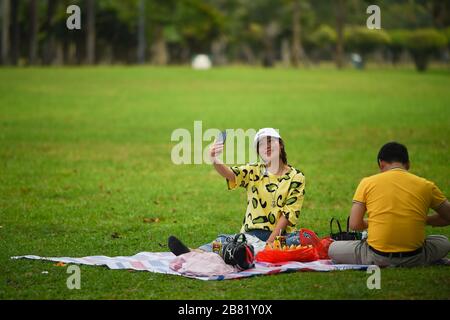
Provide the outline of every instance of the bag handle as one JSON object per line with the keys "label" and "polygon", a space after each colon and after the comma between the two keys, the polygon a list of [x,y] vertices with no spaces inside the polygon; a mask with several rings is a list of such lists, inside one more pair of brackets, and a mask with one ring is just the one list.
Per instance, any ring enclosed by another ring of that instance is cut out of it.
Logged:
{"label": "bag handle", "polygon": [[246,237],[244,233],[239,233],[238,235],[237,233],[233,241],[233,242],[238,243],[239,241],[239,239],[242,235],[242,241],[240,242],[245,243],[247,242]]}
{"label": "bag handle", "polygon": [[339,233],[342,233],[342,231],[340,223],[338,219],[336,219],[333,217],[330,221],[330,235],[333,234],[333,228],[332,230],[333,222],[334,221],[336,221],[337,227],[338,225]]}
{"label": "bag handle", "polygon": [[350,216],[348,216],[347,221],[347,225],[346,230],[348,234],[349,232],[349,222]]}

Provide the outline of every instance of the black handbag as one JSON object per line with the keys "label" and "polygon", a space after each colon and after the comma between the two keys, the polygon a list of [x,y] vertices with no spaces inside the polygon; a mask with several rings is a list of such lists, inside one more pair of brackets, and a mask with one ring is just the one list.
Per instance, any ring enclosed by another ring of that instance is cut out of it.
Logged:
{"label": "black handbag", "polygon": [[[347,218],[347,222],[346,231],[342,231],[342,229],[339,220],[333,217],[330,222],[330,236],[333,240],[338,241],[362,240],[362,233],[360,232],[354,231],[350,232],[349,229],[349,221],[350,217]],[[334,233],[333,230],[333,222],[335,221],[339,230],[339,232]]]}
{"label": "black handbag", "polygon": [[229,241],[223,245],[221,255],[225,262],[230,265],[234,266],[240,270],[245,270],[254,267],[254,258],[255,260],[254,247],[248,244],[245,236],[242,232],[238,234],[236,234],[234,238],[229,239]]}

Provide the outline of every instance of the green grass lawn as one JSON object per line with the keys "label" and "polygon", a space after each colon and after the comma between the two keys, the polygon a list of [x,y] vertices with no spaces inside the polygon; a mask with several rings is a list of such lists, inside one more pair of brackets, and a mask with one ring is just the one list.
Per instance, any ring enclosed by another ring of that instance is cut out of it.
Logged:
{"label": "green grass lawn", "polygon": [[[213,239],[218,233],[233,233],[239,230],[246,204],[245,190],[227,191],[225,181],[208,165],[174,165],[171,161],[171,132],[177,128],[186,128],[192,131],[194,120],[203,120],[203,128],[258,128],[268,126],[278,128],[285,141],[289,162],[304,172],[307,180],[305,197],[300,226],[315,230],[321,236],[328,234],[328,221],[333,216],[344,219],[349,211],[354,190],[362,177],[377,173],[376,155],[381,145],[390,140],[398,140],[409,147],[413,173],[434,181],[446,195],[450,195],[450,71],[436,70],[423,74],[410,70],[370,70],[364,71],[324,69],[303,70],[231,68],[200,72],[184,68],[98,67],[100,68],[0,69],[0,299],[337,299],[450,299],[450,267],[382,269],[381,290],[370,290],[366,288],[367,273],[360,271],[323,273],[303,272],[219,282],[206,282],[174,276],[122,270],[115,271],[100,267],[81,266],[81,290],[68,290],[66,269],[44,261],[10,260],[10,256],[30,254],[46,256],[131,255],[141,251],[168,251],[166,240],[171,233],[177,235],[191,246],[198,246]],[[435,233],[450,236],[450,228],[427,228],[427,234]],[[144,218],[158,218],[159,222],[145,223]]]}

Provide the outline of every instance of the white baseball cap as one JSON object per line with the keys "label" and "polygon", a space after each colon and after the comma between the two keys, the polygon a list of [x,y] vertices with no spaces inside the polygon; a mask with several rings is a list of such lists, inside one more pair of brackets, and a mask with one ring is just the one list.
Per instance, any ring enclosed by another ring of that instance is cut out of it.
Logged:
{"label": "white baseball cap", "polygon": [[261,138],[266,137],[272,137],[276,138],[281,139],[281,137],[278,132],[278,131],[273,128],[261,128],[256,134],[254,140],[254,147],[256,151],[258,143],[258,142]]}

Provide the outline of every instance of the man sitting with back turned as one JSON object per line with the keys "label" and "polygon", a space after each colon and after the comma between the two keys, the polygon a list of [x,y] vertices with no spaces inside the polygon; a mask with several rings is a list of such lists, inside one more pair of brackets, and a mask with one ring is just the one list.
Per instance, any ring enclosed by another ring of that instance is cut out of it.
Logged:
{"label": "man sitting with back turned", "polygon": [[[378,163],[381,173],[362,179],[353,198],[353,204],[350,215],[350,227],[354,230],[361,230],[368,229],[368,240],[356,241],[336,241],[331,244],[329,250],[329,256],[335,263],[354,264],[373,264],[381,266],[402,266],[407,267],[420,266],[432,264],[447,256],[450,250],[450,243],[447,237],[440,235],[432,235],[425,237],[425,225],[438,226],[450,226],[450,203],[435,184],[425,179],[408,172],[410,166],[408,152],[404,145],[395,142],[391,142],[384,145],[378,153]],[[428,215],[429,208],[433,209],[437,214]],[[368,216],[367,220],[363,218],[367,211]]]}

